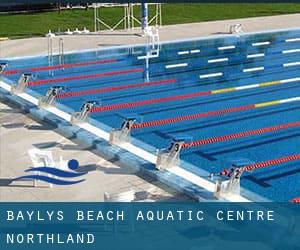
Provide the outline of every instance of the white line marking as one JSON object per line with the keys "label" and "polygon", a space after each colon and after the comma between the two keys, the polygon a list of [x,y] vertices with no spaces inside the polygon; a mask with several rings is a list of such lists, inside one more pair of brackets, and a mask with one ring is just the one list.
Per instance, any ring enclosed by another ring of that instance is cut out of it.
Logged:
{"label": "white line marking", "polygon": [[196,49],[194,50],[190,50],[190,53],[193,53],[191,54],[196,53],[200,53],[200,49]]}
{"label": "white line marking", "polygon": [[215,73],[209,74],[199,75],[200,78],[207,78],[221,76],[224,74],[221,72],[217,73]]}
{"label": "white line marking", "polygon": [[236,48],[233,44],[232,46],[228,46],[218,47],[218,50],[222,50],[235,49]]}
{"label": "white line marking", "polygon": [[264,70],[264,67],[256,67],[254,68],[249,68],[243,69],[243,71],[244,73],[249,72],[259,71]]}
{"label": "white line marking", "polygon": [[184,176],[185,179],[187,179],[191,182],[198,185],[198,186],[202,186],[206,188],[205,189],[211,192],[214,192],[215,187],[214,183],[213,183],[190,172],[185,170],[185,169],[178,167],[172,167],[168,169],[168,171],[175,174],[179,176]]}
{"label": "white line marking", "polygon": [[268,41],[264,42],[262,42],[252,43],[252,46],[261,46],[268,45],[271,43]]}
{"label": "white line marking", "polygon": [[285,42],[296,42],[300,41],[300,38],[295,38],[291,39],[286,39]]}
{"label": "white line marking", "polygon": [[168,69],[180,67],[184,67],[188,66],[188,63],[181,63],[179,64],[173,64],[164,66],[167,68],[165,69]]}
{"label": "white line marking", "polygon": [[252,58],[263,57],[266,55],[263,53],[259,53],[257,54],[253,54],[247,55],[247,58]]}
{"label": "white line marking", "polygon": [[7,91],[9,91],[10,93],[11,89],[11,86],[8,84],[0,80],[0,87],[1,87]]}
{"label": "white line marking", "polygon": [[291,50],[283,50],[282,53],[284,54],[295,53],[300,52],[300,49],[293,49]]}
{"label": "white line marking", "polygon": [[181,55],[189,54],[189,51],[180,51],[176,54]]}
{"label": "white line marking", "polygon": [[296,66],[300,65],[300,61],[296,62],[286,63],[282,65],[285,67]]}
{"label": "white line marking", "polygon": [[157,53],[156,55],[150,55],[138,56],[137,59],[140,60],[150,58],[157,58],[158,57]]}
{"label": "white line marking", "polygon": [[300,97],[296,97],[292,98],[286,99],[280,101],[280,103],[285,103],[297,101],[300,101]]}
{"label": "white line marking", "polygon": [[247,85],[234,88],[237,90],[242,90],[254,88],[260,87],[260,85],[258,84],[253,84],[251,85]]}
{"label": "white line marking", "polygon": [[54,114],[67,121],[70,121],[71,119],[71,115],[53,106],[48,107],[44,108],[46,110]]}
{"label": "white line marking", "polygon": [[300,77],[296,77],[298,78],[293,78],[281,80],[280,82],[283,83],[287,83],[291,82],[300,81]]}
{"label": "white line marking", "polygon": [[208,60],[208,63],[215,63],[228,61],[228,58],[220,58],[218,59],[214,59]]}

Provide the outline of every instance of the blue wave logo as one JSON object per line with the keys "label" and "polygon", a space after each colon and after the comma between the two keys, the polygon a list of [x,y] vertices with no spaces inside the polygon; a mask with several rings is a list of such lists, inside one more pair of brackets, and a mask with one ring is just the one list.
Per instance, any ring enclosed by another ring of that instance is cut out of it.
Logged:
{"label": "blue wave logo", "polygon": [[51,184],[60,185],[72,185],[80,183],[84,181],[85,181],[85,179],[75,180],[67,180],[73,178],[80,177],[87,174],[88,173],[79,173],[74,171],[79,168],[79,164],[77,160],[73,159],[68,162],[68,168],[72,171],[67,171],[56,168],[50,167],[40,167],[32,168],[25,170],[26,173],[37,172],[50,175],[53,176],[61,178],[59,179],[53,177],[42,175],[32,174],[34,175],[26,175],[13,179],[13,181],[17,181],[26,179],[30,179],[43,181]]}

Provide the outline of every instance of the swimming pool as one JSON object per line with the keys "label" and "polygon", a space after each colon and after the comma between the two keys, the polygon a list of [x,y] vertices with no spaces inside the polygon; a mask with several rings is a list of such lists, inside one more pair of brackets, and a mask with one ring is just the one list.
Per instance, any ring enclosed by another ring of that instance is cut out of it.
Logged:
{"label": "swimming pool", "polygon": [[218,173],[236,162],[247,161],[249,165],[283,158],[292,159],[267,167],[245,172],[241,178],[241,185],[249,199],[254,200],[256,196],[268,200],[287,201],[300,195],[300,112],[300,29],[293,29],[260,33],[246,34],[239,36],[230,35],[162,43],[159,49],[159,54],[152,54],[148,60],[149,46],[141,45],[93,51],[84,51],[65,54],[62,65],[60,55],[55,55],[50,65],[47,56],[5,59],[8,64],[3,73],[3,80],[9,84],[16,83],[23,72],[33,73],[27,86],[31,94],[37,98],[44,96],[51,87],[63,87],[56,98],[56,108],[70,114],[79,111],[83,104],[89,101],[96,101],[91,110],[89,123],[105,132],[102,136],[109,140],[107,135],[112,129],[120,128],[125,118],[135,117],[136,121],[131,128],[131,144],[135,145],[132,154],[140,149],[153,155],[144,158],[148,160],[160,149],[168,148],[173,139],[185,138],[180,153],[180,167],[168,170],[176,174],[186,175],[186,179],[190,179],[189,173],[201,177],[205,185],[211,186],[210,173]]}

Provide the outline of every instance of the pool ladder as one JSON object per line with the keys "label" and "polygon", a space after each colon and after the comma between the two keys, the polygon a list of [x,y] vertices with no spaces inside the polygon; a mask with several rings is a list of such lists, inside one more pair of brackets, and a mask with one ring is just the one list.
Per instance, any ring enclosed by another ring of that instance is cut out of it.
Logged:
{"label": "pool ladder", "polygon": [[[58,49],[59,47],[59,63],[60,65],[64,65],[64,42],[63,38],[59,38]],[[63,69],[64,71],[64,68]]]}
{"label": "pool ladder", "polygon": [[[48,36],[47,45],[48,61],[49,71],[49,75],[53,75],[53,71],[51,68],[54,64],[53,47],[53,36]],[[58,43],[58,57],[59,63],[60,65],[64,65],[65,62],[64,57],[64,42],[63,38],[59,38]],[[64,68],[63,69],[64,71]]]}
{"label": "pool ladder", "polygon": [[[48,64],[49,68],[52,66],[53,66],[53,38],[52,36],[48,36],[47,42],[47,46],[48,60]],[[54,74],[53,73],[53,71],[49,69],[49,76],[50,75]]]}

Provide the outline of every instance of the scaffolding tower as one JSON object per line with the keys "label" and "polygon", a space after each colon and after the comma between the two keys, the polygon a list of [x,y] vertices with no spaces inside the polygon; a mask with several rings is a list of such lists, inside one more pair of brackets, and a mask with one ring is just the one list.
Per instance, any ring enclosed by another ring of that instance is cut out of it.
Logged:
{"label": "scaffolding tower", "polygon": [[[124,4],[110,3],[111,4],[105,3],[93,3],[94,13],[94,32],[98,32],[102,30],[114,30],[123,27],[124,30],[130,30],[141,27],[142,23],[141,17],[135,15],[134,10],[134,6],[141,6],[141,3],[128,3]],[[102,8],[113,8],[115,7],[123,7],[123,16],[114,24],[110,25],[102,18],[101,13]],[[148,24],[158,27],[162,27],[162,8],[161,3],[151,3],[150,5],[155,5],[155,14],[149,18]],[[100,28],[102,24],[102,29]]]}

